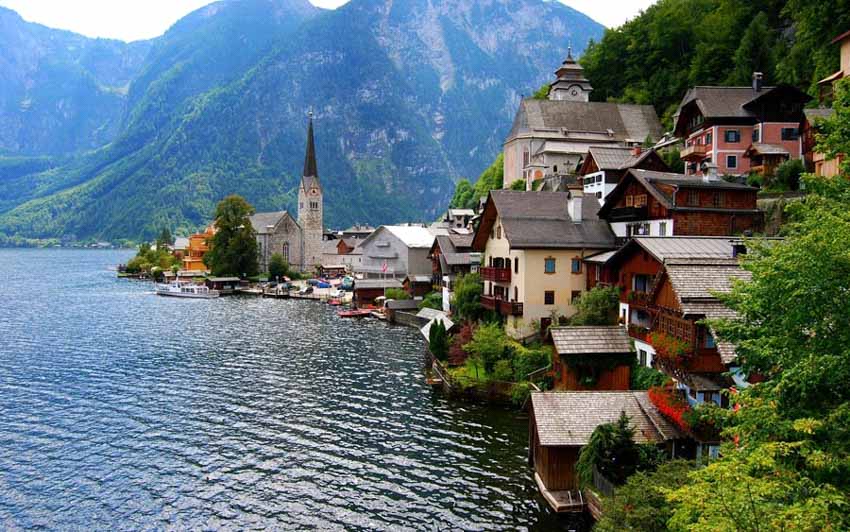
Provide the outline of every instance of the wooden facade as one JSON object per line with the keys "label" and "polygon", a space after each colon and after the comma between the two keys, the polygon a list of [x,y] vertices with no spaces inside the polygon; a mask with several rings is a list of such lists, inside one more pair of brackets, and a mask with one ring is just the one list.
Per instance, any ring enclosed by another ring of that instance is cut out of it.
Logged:
{"label": "wooden facade", "polygon": [[541,446],[533,414],[530,423],[529,459],[534,468],[535,472],[548,490],[575,490],[579,487],[575,466],[578,459],[581,447],[575,446]]}
{"label": "wooden facade", "polygon": [[572,390],[585,391],[596,390],[600,391],[611,390],[626,390],[630,389],[630,384],[631,366],[627,364],[619,365],[609,370],[601,370],[593,383],[594,384],[582,384],[582,373],[580,369],[573,368],[559,359],[555,370],[560,373],[560,377],[555,384],[555,389],[560,390]]}

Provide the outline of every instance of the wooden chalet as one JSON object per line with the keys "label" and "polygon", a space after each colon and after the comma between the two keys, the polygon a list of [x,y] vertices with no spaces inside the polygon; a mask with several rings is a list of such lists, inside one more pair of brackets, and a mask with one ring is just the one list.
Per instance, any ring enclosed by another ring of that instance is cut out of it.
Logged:
{"label": "wooden chalet", "polygon": [[418,274],[420,275],[409,275],[402,281],[403,289],[413,298],[422,298],[433,290],[432,276],[426,275]]}
{"label": "wooden chalet", "polygon": [[347,267],[343,264],[323,264],[319,267],[321,276],[325,278],[337,278],[345,276],[347,272]]}
{"label": "wooden chalet", "polygon": [[575,468],[581,448],[588,443],[593,432],[599,425],[616,422],[623,412],[628,416],[635,431],[634,439],[637,443],[663,446],[673,455],[676,450],[676,441],[683,436],[677,428],[659,413],[645,391],[567,391],[561,392],[532,393],[529,434],[529,462],[534,469],[534,477],[540,492],[555,512],[582,512],[585,508],[585,498],[580,488]]}
{"label": "wooden chalet", "polygon": [[638,170],[629,170],[607,199],[599,211],[599,217],[607,221],[616,236],[622,239],[637,236],[712,236],[735,235],[747,232],[759,232],[763,226],[763,212],[757,208],[757,188],[724,181],[715,176],[693,177],[677,174]]}
{"label": "wooden chalet", "polygon": [[240,284],[240,277],[208,277],[205,282],[205,285],[211,290],[217,290],[223,295],[233,294]]}
{"label": "wooden chalet", "polygon": [[402,289],[404,287],[399,279],[361,279],[355,280],[354,285],[353,304],[359,308],[365,308],[373,306],[376,298],[384,296],[387,289],[392,288]]}
{"label": "wooden chalet", "polygon": [[628,390],[630,386],[630,370],[635,355],[631,340],[623,326],[573,326],[571,327],[552,327],[549,331],[553,344],[553,371],[558,378],[555,383],[555,390]]}
{"label": "wooden chalet", "polygon": [[588,151],[582,163],[578,173],[582,177],[583,191],[585,195],[595,195],[603,205],[608,195],[622,179],[627,171],[631,169],[639,169],[663,172],[669,172],[670,168],[654,149],[645,150],[640,146],[629,147],[615,146],[591,146]]}

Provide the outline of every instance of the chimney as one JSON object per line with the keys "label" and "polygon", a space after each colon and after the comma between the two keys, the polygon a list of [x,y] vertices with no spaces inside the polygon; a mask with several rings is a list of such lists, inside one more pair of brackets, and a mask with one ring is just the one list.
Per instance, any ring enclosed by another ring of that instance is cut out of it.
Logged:
{"label": "chimney", "polygon": [[583,199],[581,194],[571,192],[568,202],[568,213],[570,217],[574,223],[582,223],[582,201]]}
{"label": "chimney", "polygon": [[631,151],[632,155],[636,157],[641,155],[642,151],[642,146],[640,145],[636,145],[634,146],[633,146]]}
{"label": "chimney", "polygon": [[753,72],[752,79],[752,87],[755,92],[760,92],[762,88],[763,77],[763,73],[759,72]]}
{"label": "chimney", "polygon": [[702,172],[702,179],[704,182],[719,181],[718,169],[717,165],[713,163],[707,163],[703,165]]}

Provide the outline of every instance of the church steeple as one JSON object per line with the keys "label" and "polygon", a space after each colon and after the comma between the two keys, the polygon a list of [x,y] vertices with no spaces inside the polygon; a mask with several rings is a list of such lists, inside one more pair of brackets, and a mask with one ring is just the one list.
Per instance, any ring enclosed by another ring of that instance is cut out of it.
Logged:
{"label": "church steeple", "polygon": [[571,44],[568,47],[567,56],[555,73],[557,79],[550,84],[549,95],[549,100],[589,101],[589,96],[592,88],[588,79],[584,76],[583,69],[577,61],[573,58]]}
{"label": "church steeple", "polygon": [[307,142],[303,174],[303,177],[318,177],[315,149],[313,126],[313,113],[311,109],[308,114],[308,121]]}

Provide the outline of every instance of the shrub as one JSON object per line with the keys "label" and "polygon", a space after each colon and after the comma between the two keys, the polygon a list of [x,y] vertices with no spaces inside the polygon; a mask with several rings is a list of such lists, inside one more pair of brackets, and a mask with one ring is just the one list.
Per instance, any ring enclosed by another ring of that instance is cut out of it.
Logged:
{"label": "shrub", "polygon": [[762,175],[751,171],[747,178],[747,184],[750,186],[760,188],[763,186],[764,179]]}
{"label": "shrub", "polygon": [[424,297],[422,301],[418,306],[419,310],[426,308],[438,310],[442,310],[442,294],[438,292],[431,292]]}
{"label": "shrub", "polygon": [[653,387],[664,385],[670,378],[658,370],[635,363],[631,368],[630,383],[630,389],[635,390],[647,390]]}
{"label": "shrub", "polygon": [[511,389],[511,400],[515,405],[520,406],[525,403],[529,396],[532,390],[530,383],[526,382],[520,382],[513,385]]}
{"label": "shrub", "polygon": [[289,273],[290,267],[281,254],[275,253],[270,257],[269,261],[268,270],[269,278],[275,280],[283,280],[284,277],[290,277]]}
{"label": "shrub", "polygon": [[782,163],[776,168],[775,177],[772,188],[785,191],[788,190],[798,190],[800,183],[800,177],[805,170],[802,160],[796,159],[792,159]]}
{"label": "shrub", "polygon": [[452,339],[449,351],[449,363],[455,365],[460,365],[464,364],[467,358],[467,353],[463,347],[472,341],[476,327],[475,323],[471,322],[466,322],[461,325],[459,330]]}
{"label": "shrub", "polygon": [[526,380],[528,375],[532,372],[547,366],[551,363],[550,351],[546,348],[542,347],[534,348],[529,348],[516,344],[512,344],[512,360],[514,372],[514,377],[517,382]]}
{"label": "shrub", "polygon": [[504,331],[499,325],[493,324],[487,324],[479,327],[474,333],[472,341],[465,345],[464,349],[468,354],[481,360],[484,367],[488,373],[492,372],[498,360],[505,358],[505,352],[508,344],[508,340]]}
{"label": "shrub", "polygon": [[400,300],[406,300],[410,299],[410,295],[402,289],[398,288],[389,288],[385,290],[385,296],[387,299]]}
{"label": "shrub", "polygon": [[526,189],[526,183],[523,179],[519,179],[514,181],[513,181],[510,186],[510,190],[517,191],[525,191]]}
{"label": "shrub", "polygon": [[483,310],[480,304],[480,297],[483,291],[483,285],[477,272],[461,276],[457,279],[453,296],[452,305],[455,313],[460,319],[476,321],[481,315]]}
{"label": "shrub", "polygon": [[641,451],[638,445],[633,440],[634,430],[626,413],[622,411],[620,416],[616,422],[599,425],[594,430],[587,445],[581,449],[579,458],[576,464],[576,471],[582,484],[590,486],[593,482],[593,469],[597,469],[603,476],[616,485],[621,485],[637,470],[641,455]]}
{"label": "shrub", "polygon": [[444,361],[447,357],[449,349],[449,340],[447,331],[444,322],[438,319],[433,322],[429,331],[429,348],[432,354],[439,360]]}
{"label": "shrub", "polygon": [[619,287],[610,287],[596,286],[591,290],[582,293],[575,304],[577,311],[570,319],[570,325],[613,325],[617,323],[619,300]]}
{"label": "shrub", "polygon": [[497,361],[494,367],[493,374],[493,379],[500,381],[506,381],[508,382],[513,381],[514,375],[514,371],[510,360],[503,359]]}

